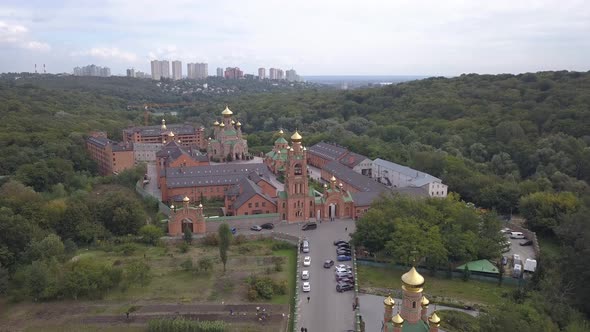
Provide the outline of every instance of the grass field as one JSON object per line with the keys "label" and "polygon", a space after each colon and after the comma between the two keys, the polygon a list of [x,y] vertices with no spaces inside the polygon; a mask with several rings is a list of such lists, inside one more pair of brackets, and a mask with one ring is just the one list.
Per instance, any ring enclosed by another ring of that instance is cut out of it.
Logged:
{"label": "grass field", "polygon": [[[436,296],[439,302],[453,302],[451,300],[455,300],[454,302],[460,302],[484,305],[496,304],[503,301],[502,294],[511,291],[516,288],[507,285],[499,286],[495,283],[490,283],[474,280],[470,280],[466,282],[459,279],[449,279],[433,277],[424,274],[426,280],[425,285],[424,292],[431,296]],[[401,276],[406,271],[358,265],[359,281],[360,288],[371,287],[393,289],[401,289]]]}

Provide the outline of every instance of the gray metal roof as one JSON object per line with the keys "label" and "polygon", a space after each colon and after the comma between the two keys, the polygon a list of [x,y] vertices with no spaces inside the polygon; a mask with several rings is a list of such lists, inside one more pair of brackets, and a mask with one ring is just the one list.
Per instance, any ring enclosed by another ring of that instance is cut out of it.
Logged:
{"label": "gray metal roof", "polygon": [[192,147],[188,147],[180,146],[176,141],[171,141],[162,147],[162,149],[157,152],[155,156],[162,158],[167,156],[167,162],[171,162],[179,157],[184,154],[195,160],[200,161],[208,161],[208,157],[197,149]]}
{"label": "gray metal roof", "polygon": [[242,177],[238,183],[231,188],[228,194],[233,195],[238,194],[237,198],[233,205],[235,209],[239,208],[255,195],[260,195],[272,204],[276,206],[276,202],[270,197],[264,193],[261,188],[252,181],[246,177]]}
{"label": "gray metal roof", "polygon": [[232,164],[212,165],[189,167],[169,167],[161,171],[166,178],[168,188],[189,187],[220,185],[232,185],[238,183],[239,180],[254,171],[263,178],[268,179],[269,177],[267,166],[261,163],[254,163],[252,164]]}
{"label": "gray metal roof", "polygon": [[428,183],[435,182],[442,182],[442,180],[426,173],[416,170],[406,166],[401,165],[385,160],[377,158],[373,161],[373,165],[393,170],[394,171],[407,176],[413,179],[412,182],[415,186],[419,187]]}
{"label": "gray metal roof", "polygon": [[340,157],[339,162],[344,165],[350,168],[353,168],[365,160],[368,159],[367,157],[354,152],[348,151],[344,156]]}
{"label": "gray metal roof", "polygon": [[369,206],[373,201],[379,197],[382,192],[354,192],[356,193],[352,193],[352,196],[355,206]]}
{"label": "gray metal roof", "polygon": [[113,152],[128,151],[132,151],[133,149],[133,144],[131,143],[124,144],[102,137],[94,137],[92,136],[87,138],[87,142],[96,146],[103,148],[108,145],[110,144],[112,147]]}
{"label": "gray metal roof", "polygon": [[337,161],[331,161],[326,164],[323,169],[332,174],[339,179],[347,183],[356,189],[360,191],[367,192],[380,192],[389,190],[387,187],[377,182],[370,178],[355,172],[351,169],[342,164]]}
{"label": "gray metal roof", "polygon": [[162,130],[160,125],[150,126],[136,127],[132,127],[124,129],[124,132],[130,134],[135,132],[139,132],[143,136],[159,136],[170,131],[174,132],[177,135],[186,135],[193,134],[197,131],[194,126],[187,124],[166,124],[166,130]]}
{"label": "gray metal roof", "polygon": [[320,142],[308,148],[308,153],[314,154],[328,160],[336,160],[343,156],[347,151],[347,149],[330,143]]}

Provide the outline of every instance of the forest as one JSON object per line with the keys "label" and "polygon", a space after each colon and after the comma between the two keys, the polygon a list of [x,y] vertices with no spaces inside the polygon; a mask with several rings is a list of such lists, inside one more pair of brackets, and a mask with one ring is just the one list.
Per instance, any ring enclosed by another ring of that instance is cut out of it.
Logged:
{"label": "forest", "polygon": [[[208,129],[227,103],[242,124],[252,151],[268,151],[278,128],[288,131],[300,130],[307,146],[323,140],[337,143],[371,158],[378,157],[409,166],[439,177],[460,200],[502,215],[520,214],[548,247],[541,250],[540,269],[531,282],[507,300],[505,307],[490,309],[486,331],[502,331],[513,320],[525,325],[537,316],[550,317],[550,325],[542,330],[584,331],[589,327],[582,322],[590,313],[590,286],[585,282],[590,275],[590,229],[587,225],[590,201],[590,73],[557,71],[522,74],[486,75],[468,74],[452,78],[436,77],[377,88],[337,91],[314,86],[270,91],[245,89],[240,94],[208,96],[193,94],[178,95],[163,90],[153,82],[132,83],[121,78],[87,80],[80,84],[76,78],[16,79],[13,75],[0,78],[0,172],[2,220],[0,224],[0,292],[5,291],[14,274],[44,259],[32,253],[33,245],[52,232],[79,245],[87,245],[96,239],[116,237],[127,232],[138,233],[133,214],[150,215],[150,202],[125,202],[130,228],[113,230],[100,213],[100,204],[87,197],[104,183],[128,186],[141,171],[118,178],[97,177],[95,165],[84,152],[84,137],[90,130],[105,130],[112,139],[120,139],[121,128],[143,122],[143,113],[125,108],[129,103],[193,101],[192,106],[175,109],[180,114],[175,118],[167,117],[166,121],[202,124]],[[92,216],[88,222],[95,231],[88,235],[60,228],[68,209],[83,207]],[[410,235],[417,230],[407,226],[404,230]],[[154,116],[150,120],[154,125],[162,119]],[[510,320],[499,313],[510,311]],[[471,252],[472,257],[481,257],[483,253]],[[61,213],[52,211],[61,204]],[[454,248],[444,248],[452,255]]]}

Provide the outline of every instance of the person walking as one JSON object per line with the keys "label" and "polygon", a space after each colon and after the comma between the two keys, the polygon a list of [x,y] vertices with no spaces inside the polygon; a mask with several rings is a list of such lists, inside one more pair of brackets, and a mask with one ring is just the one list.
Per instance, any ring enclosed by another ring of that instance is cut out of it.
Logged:
{"label": "person walking", "polygon": [[310,297],[308,295],[307,300],[308,304],[310,301]]}

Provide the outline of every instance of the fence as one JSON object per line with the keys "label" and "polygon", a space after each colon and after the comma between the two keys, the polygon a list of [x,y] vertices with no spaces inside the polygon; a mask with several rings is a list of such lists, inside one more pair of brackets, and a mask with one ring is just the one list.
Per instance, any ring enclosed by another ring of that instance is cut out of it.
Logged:
{"label": "fence", "polygon": [[355,332],[362,332],[361,325],[361,318],[359,304],[358,299],[359,291],[359,287],[358,270],[357,265],[356,250],[354,250],[354,245],[351,248],[352,255],[352,259],[354,270],[354,292],[355,300],[354,298],[355,304],[354,316]]}
{"label": "fence", "polygon": [[136,184],[135,188],[137,193],[143,197],[144,198],[153,198],[157,200],[158,202],[158,208],[159,212],[163,213],[164,215],[169,216],[170,212],[170,208],[161,202],[159,197],[154,196],[143,188],[143,181],[139,180]]}

